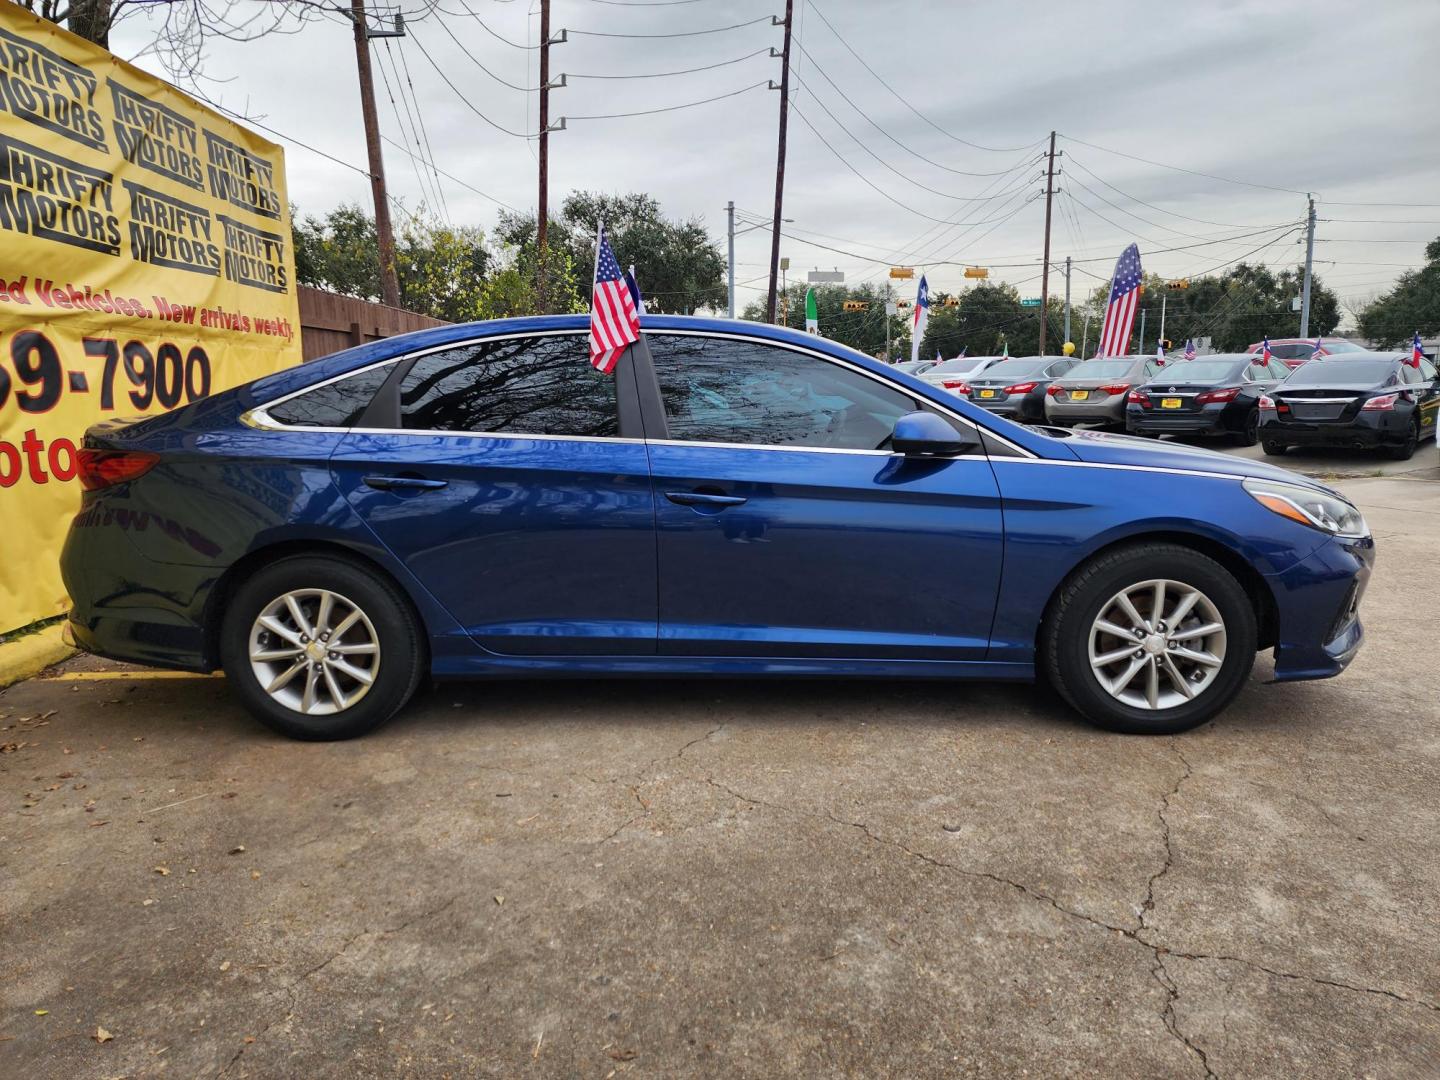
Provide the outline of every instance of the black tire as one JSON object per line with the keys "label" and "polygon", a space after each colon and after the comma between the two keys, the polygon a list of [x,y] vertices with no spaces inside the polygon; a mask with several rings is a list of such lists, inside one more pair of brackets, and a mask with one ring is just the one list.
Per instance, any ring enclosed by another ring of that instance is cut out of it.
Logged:
{"label": "black tire", "polygon": [[1386,448],[1385,452],[1388,457],[1394,460],[1404,461],[1412,459],[1417,449],[1420,439],[1420,426],[1418,414],[1414,414],[1412,418],[1407,433],[1406,441],[1400,445]]}
{"label": "black tire", "polygon": [[[340,556],[287,557],[262,568],[238,585],[229,599],[221,630],[221,659],[231,689],[253,715],[268,727],[291,738],[313,741],[349,739],[371,732],[393,717],[413,695],[425,668],[425,655],[420,625],[406,598],[393,583],[359,563]],[[250,634],[257,618],[271,602],[296,589],[324,589],[339,595],[364,613],[379,640],[374,680],[362,697],[349,707],[328,715],[311,715],[277,701],[261,686],[250,661]]]}
{"label": "black tire", "polygon": [[1263,453],[1267,456],[1276,457],[1284,456],[1288,449],[1288,445],[1270,440],[1261,437],[1261,444]]}
{"label": "black tire", "polygon": [[1259,440],[1259,414],[1258,409],[1252,409],[1248,414],[1241,432],[1237,433],[1238,445],[1246,447],[1255,446]]}
{"label": "black tire", "polygon": [[[1063,698],[1089,721],[1104,729],[1127,734],[1170,735],[1194,728],[1215,716],[1235,698],[1253,668],[1257,642],[1257,619],[1244,589],[1231,573],[1211,558],[1183,546],[1165,543],[1142,543],[1102,554],[1077,569],[1061,587],[1041,628],[1039,667]],[[1126,587],[1163,577],[1201,591],[1220,614],[1226,637],[1225,655],[1213,681],[1193,699],[1169,708],[1147,709],[1134,707],[1109,694],[1090,665],[1089,647],[1091,627],[1114,596]]]}

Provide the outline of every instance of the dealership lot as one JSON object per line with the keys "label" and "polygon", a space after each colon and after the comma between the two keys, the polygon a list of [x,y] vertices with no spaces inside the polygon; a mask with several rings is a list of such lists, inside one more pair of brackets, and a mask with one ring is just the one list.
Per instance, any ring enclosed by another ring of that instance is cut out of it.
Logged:
{"label": "dealership lot", "polygon": [[[168,677],[83,658],[0,696],[0,1076],[439,1076],[1108,1075],[1112,1076],[1433,1075],[1440,1053],[1440,737],[1433,575],[1440,556],[1440,488],[1429,443],[1401,477],[1341,480],[1375,529],[1381,556],[1364,608],[1369,642],[1347,675],[1330,682],[1266,685],[1268,659],[1220,720],[1177,739],[1118,738],[1081,725],[1050,694],[1024,687],[882,683],[566,682],[441,686],[376,735],[346,744],[298,744],[269,735],[239,710],[219,679]],[[1369,474],[1379,465],[1349,454],[1346,464]]]}

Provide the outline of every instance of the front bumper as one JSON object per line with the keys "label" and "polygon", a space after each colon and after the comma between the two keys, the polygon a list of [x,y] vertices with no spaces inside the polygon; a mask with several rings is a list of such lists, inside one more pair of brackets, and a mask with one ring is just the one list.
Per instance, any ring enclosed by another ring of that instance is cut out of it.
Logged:
{"label": "front bumper", "polygon": [[1356,540],[1331,538],[1304,559],[1269,579],[1278,610],[1277,640],[1274,652],[1276,681],[1290,681],[1333,677],[1346,669],[1363,643],[1363,627],[1358,610],[1373,567],[1376,552],[1373,537]]}

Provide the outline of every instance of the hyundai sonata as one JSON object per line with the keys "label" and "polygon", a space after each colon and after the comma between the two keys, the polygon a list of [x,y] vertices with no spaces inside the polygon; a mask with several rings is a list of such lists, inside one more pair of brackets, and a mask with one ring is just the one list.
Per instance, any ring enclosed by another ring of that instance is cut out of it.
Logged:
{"label": "hyundai sonata", "polygon": [[611,376],[589,367],[584,316],[447,326],[365,345],[240,386],[164,415],[92,427],[79,457],[85,493],[62,554],[73,638],[88,651],[123,660],[227,675],[230,689],[264,724],[301,739],[363,734],[396,714],[425,679],[576,676],[861,676],[1025,680],[1044,677],[1090,721],[1123,732],[1176,733],[1216,715],[1247,681],[1257,650],[1274,648],[1277,680],[1322,678],[1342,672],[1362,642],[1358,606],[1373,560],[1373,541],[1359,512],[1338,493],[1273,466],[1147,440],[1029,430],[831,341],[761,324],[653,315]]}

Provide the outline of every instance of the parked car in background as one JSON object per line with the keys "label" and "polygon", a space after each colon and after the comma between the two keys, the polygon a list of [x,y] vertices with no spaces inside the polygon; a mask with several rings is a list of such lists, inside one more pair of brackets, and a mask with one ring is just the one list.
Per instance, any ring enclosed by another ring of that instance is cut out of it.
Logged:
{"label": "parked car in background", "polygon": [[813,676],[1047,681],[1085,717],[1118,731],[1172,734],[1211,719],[1249,682],[1257,650],[1273,648],[1276,681],[1339,675],[1363,642],[1358,605],[1374,560],[1374,540],[1357,508],[1319,483],[1266,464],[1170,443],[1022,427],[830,340],[763,324],[662,315],[642,317],[646,348],[627,348],[611,375],[590,366],[586,315],[447,325],[370,343],[241,385],[164,414],[90,427],[76,461],[83,494],[61,557],[72,638],[85,649],[121,660],[206,672],[224,667],[226,687],[268,726],[300,739],[358,736],[389,719],[430,679],[529,677],[539,692],[556,676]]}
{"label": "parked car in background", "polygon": [[1377,449],[1398,460],[1409,460],[1422,440],[1435,436],[1440,403],[1440,379],[1433,363],[1423,358],[1418,369],[1409,363],[1409,354],[1386,354],[1361,352],[1327,357],[1305,364],[1260,401],[1260,440],[1266,455],[1281,456],[1292,446],[1327,446]]}
{"label": "parked car in background", "polygon": [[1131,434],[1146,435],[1176,434],[1238,437],[1241,445],[1254,446],[1258,439],[1260,397],[1291,375],[1284,361],[1272,357],[1268,365],[1262,356],[1250,354],[1214,354],[1203,358],[1166,364],[1151,380],[1129,391],[1126,408],[1126,428]]}
{"label": "parked car in background", "polygon": [[[1280,359],[1291,369],[1297,368],[1313,358],[1316,354],[1314,338],[1284,338],[1272,340],[1270,344],[1272,358]],[[1321,339],[1321,348],[1319,354],[1323,356],[1341,355],[1366,352],[1363,347],[1344,339]],[[1251,354],[1261,352],[1264,342],[1257,342],[1249,347],[1247,352]]]}
{"label": "parked car in background", "polygon": [[897,363],[893,365],[894,369],[908,374],[918,376],[936,366],[939,361],[929,360],[917,360]]}
{"label": "parked car in background", "polygon": [[1096,423],[1119,427],[1124,427],[1127,396],[1134,386],[1147,381],[1163,368],[1156,355],[1136,355],[1090,359],[1078,364],[1048,388],[1045,407],[1047,421],[1058,426],[1070,426],[1077,423]]}
{"label": "parked car in background", "polygon": [[967,378],[975,376],[1008,358],[1003,356],[979,356],[975,357],[958,357],[943,361],[918,376],[933,386],[954,392],[963,384]]}
{"label": "parked car in background", "polygon": [[1045,421],[1045,395],[1052,381],[1074,367],[1078,362],[1070,358],[1053,356],[1033,356],[1008,359],[989,367],[977,376],[967,379],[955,392],[968,397],[973,403],[992,412],[1021,422],[1040,423]]}

